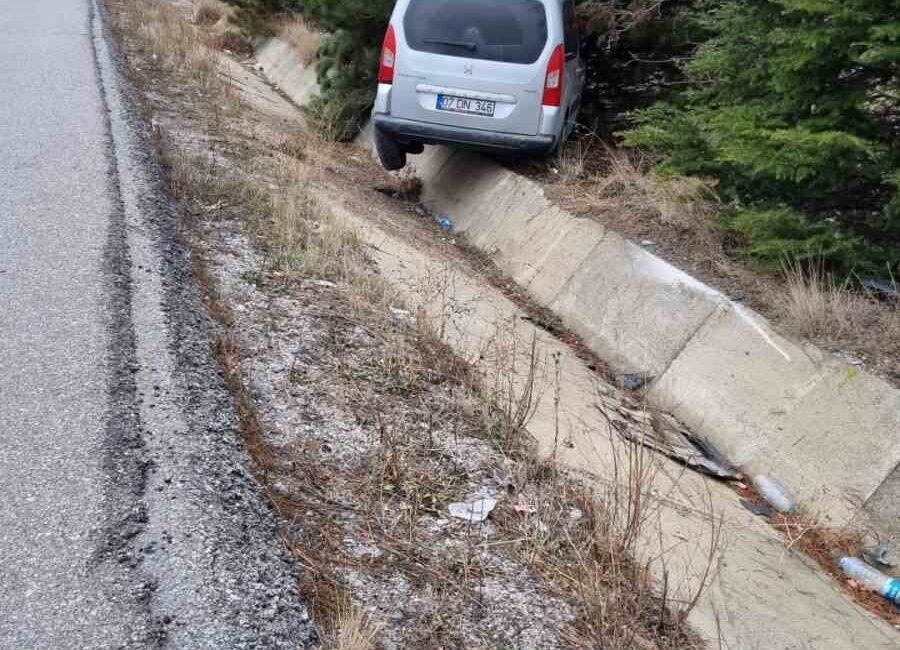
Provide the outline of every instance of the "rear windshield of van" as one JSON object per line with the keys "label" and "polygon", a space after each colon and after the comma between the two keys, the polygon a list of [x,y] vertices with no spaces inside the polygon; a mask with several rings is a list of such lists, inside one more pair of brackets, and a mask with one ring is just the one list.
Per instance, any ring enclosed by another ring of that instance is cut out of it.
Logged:
{"label": "rear windshield of van", "polygon": [[547,17],[544,5],[536,0],[412,0],[405,14],[404,29],[408,45],[415,50],[444,55],[531,65],[537,61],[548,39]]}

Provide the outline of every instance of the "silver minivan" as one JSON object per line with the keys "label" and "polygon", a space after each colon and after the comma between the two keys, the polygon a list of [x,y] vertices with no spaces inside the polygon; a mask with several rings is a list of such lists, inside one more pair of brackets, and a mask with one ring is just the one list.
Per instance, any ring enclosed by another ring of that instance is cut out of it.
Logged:
{"label": "silver minivan", "polygon": [[373,111],[376,150],[385,169],[396,170],[405,166],[407,153],[421,153],[425,144],[444,144],[504,153],[538,155],[552,153],[574,130],[585,78],[585,70],[575,16],[574,0],[397,0],[386,35],[380,60],[378,92]]}

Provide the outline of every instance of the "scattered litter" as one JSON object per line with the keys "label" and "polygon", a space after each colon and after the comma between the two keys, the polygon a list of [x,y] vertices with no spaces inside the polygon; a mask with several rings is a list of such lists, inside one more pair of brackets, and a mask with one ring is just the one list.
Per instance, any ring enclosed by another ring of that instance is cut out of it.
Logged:
{"label": "scattered litter", "polygon": [[766,517],[772,517],[775,513],[774,509],[766,503],[757,503],[744,498],[740,499],[740,504],[754,515]]}
{"label": "scattered litter", "polygon": [[412,323],[412,314],[407,310],[391,307],[390,310],[392,321],[397,325]]}
{"label": "scattered litter", "polygon": [[627,373],[619,377],[619,383],[621,387],[627,390],[639,390],[655,379],[655,377],[645,373]]}
{"label": "scattered litter", "polygon": [[641,245],[649,247],[650,246],[655,246],[655,242],[652,240],[646,239],[648,240],[642,240]]}
{"label": "scattered litter", "polygon": [[651,413],[645,410],[624,406],[611,397],[601,395],[602,404],[596,405],[606,416],[615,430],[624,438],[632,442],[643,445],[678,461],[698,471],[721,479],[740,480],[743,475],[708,441],[693,435],[688,428],[671,415],[664,413]]}
{"label": "scattered litter", "polygon": [[843,572],[852,580],[869,590],[878,593],[896,606],[900,607],[900,579],[892,578],[865,563],[861,558],[847,556],[840,559],[839,564]]}
{"label": "scattered litter", "polygon": [[900,290],[894,282],[883,280],[868,279],[862,282],[863,288],[880,300],[891,302],[895,302],[900,301]]}
{"label": "scattered litter", "polygon": [[524,495],[520,494],[512,506],[513,510],[521,514],[533,514],[537,512],[537,508],[531,505]]}
{"label": "scattered litter", "polygon": [[449,513],[452,517],[474,523],[480,523],[485,521],[497,505],[497,500],[490,498],[484,498],[476,501],[465,503],[453,503],[448,506]]}
{"label": "scattered litter", "polygon": [[860,358],[856,357],[848,352],[841,350],[833,351],[833,355],[838,359],[845,363],[862,369],[866,367],[866,362]]}
{"label": "scattered litter", "polygon": [[889,543],[880,546],[870,551],[864,552],[864,559],[874,566],[890,569],[896,568],[897,564],[893,557],[893,544]]}
{"label": "scattered litter", "polygon": [[435,222],[439,225],[440,228],[446,232],[449,232],[453,230],[454,224],[452,220],[446,216],[440,216],[436,215],[434,218]]}
{"label": "scattered litter", "polygon": [[796,510],[796,505],[787,488],[777,480],[765,475],[760,474],[753,477],[752,481],[754,486],[759,493],[766,501],[769,504],[778,511],[785,514],[793,514]]}
{"label": "scattered litter", "polygon": [[313,282],[315,285],[326,288],[336,288],[337,284],[333,282],[325,280],[317,280]]}

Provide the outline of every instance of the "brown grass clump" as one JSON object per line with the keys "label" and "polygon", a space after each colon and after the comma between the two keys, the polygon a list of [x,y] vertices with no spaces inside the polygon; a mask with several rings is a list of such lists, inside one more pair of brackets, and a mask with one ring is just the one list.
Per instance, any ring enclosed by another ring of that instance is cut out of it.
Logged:
{"label": "brown grass clump", "polygon": [[211,35],[209,41],[210,46],[214,49],[243,56],[251,56],[254,52],[253,43],[239,31],[232,29],[228,29],[223,32]]}
{"label": "brown grass clump", "polygon": [[[686,619],[700,595],[702,589],[686,600],[676,601],[668,591],[668,585],[655,585],[646,566],[634,560],[639,542],[656,509],[645,496],[656,472],[650,454],[641,447],[629,446],[619,461],[620,474],[603,487],[590,489],[562,474],[551,461],[523,463],[525,492],[513,504],[502,509],[498,521],[519,542],[514,549],[560,593],[575,595],[579,607],[578,616],[564,633],[568,647],[584,650],[602,647],[617,650],[676,648],[683,649],[700,647],[687,626]],[[720,523],[712,522],[711,558],[719,544]]]}
{"label": "brown grass clump", "polygon": [[226,14],[226,7],[218,0],[196,0],[192,20],[195,25],[202,27],[209,27],[217,23]]}
{"label": "brown grass clump", "polygon": [[712,182],[706,179],[679,176],[665,177],[650,170],[648,162],[636,153],[607,149],[607,168],[604,174],[588,179],[587,191],[595,193],[600,197],[617,196],[623,198],[628,205],[637,210],[648,212],[665,225],[672,226],[683,231],[694,233],[697,237],[713,246],[719,242],[714,222],[720,207],[716,199]]}
{"label": "brown grass clump", "polygon": [[815,339],[824,339],[835,343],[856,339],[862,335],[876,347],[886,350],[900,346],[900,311],[869,296],[853,291],[849,279],[839,283],[826,271],[821,263],[806,265],[796,262],[787,262],[784,268],[787,289],[780,306],[785,321],[795,334]]}
{"label": "brown grass clump", "polygon": [[370,618],[357,608],[347,599],[338,612],[336,619],[333,624],[334,634],[334,639],[325,646],[330,650],[375,650],[379,630],[377,626],[372,625]]}
{"label": "brown grass clump", "polygon": [[321,39],[321,35],[310,27],[301,16],[294,16],[283,23],[278,30],[278,36],[290,44],[302,65],[309,66],[315,60]]}
{"label": "brown grass clump", "polygon": [[557,157],[554,181],[567,190],[562,204],[578,213],[604,216],[602,220],[626,223],[637,220],[653,225],[655,230],[662,230],[702,251],[707,259],[722,258],[722,239],[715,223],[721,207],[715,192],[714,182],[708,179],[680,176],[664,176],[654,171],[651,163],[638,152],[614,149],[594,135],[586,135],[566,143]]}

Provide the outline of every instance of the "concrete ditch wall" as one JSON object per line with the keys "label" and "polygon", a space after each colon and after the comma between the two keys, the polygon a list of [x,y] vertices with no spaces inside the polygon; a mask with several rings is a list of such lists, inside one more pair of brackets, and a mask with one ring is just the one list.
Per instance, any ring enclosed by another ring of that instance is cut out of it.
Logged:
{"label": "concrete ditch wall", "polygon": [[[429,147],[411,162],[424,185],[423,199],[433,211],[448,215],[461,233],[542,304],[550,308],[600,356],[621,372],[645,372],[656,377],[647,394],[651,403],[680,417],[696,432],[712,440],[734,463],[774,476],[790,487],[801,503],[837,525],[857,516],[865,502],[882,532],[900,538],[900,392],[882,380],[847,365],[815,347],[791,341],[777,333],[766,320],[591,219],[575,217],[551,204],[539,185],[476,153]],[[297,103],[303,105],[313,93],[308,71],[302,71],[286,46],[275,39],[261,45],[259,59],[268,78]]]}

